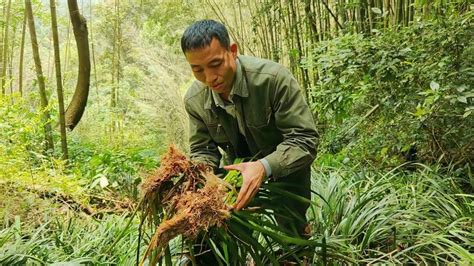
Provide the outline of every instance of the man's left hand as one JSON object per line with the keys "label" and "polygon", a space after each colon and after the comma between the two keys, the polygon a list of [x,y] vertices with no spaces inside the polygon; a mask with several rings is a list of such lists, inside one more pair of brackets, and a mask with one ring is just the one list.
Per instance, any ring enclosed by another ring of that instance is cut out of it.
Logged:
{"label": "man's left hand", "polygon": [[224,169],[229,170],[235,170],[240,171],[243,177],[243,181],[242,186],[238,195],[236,203],[234,206],[235,210],[239,210],[248,205],[248,204],[257,193],[266,175],[264,165],[259,161],[254,162],[248,162],[232,165],[224,166]]}

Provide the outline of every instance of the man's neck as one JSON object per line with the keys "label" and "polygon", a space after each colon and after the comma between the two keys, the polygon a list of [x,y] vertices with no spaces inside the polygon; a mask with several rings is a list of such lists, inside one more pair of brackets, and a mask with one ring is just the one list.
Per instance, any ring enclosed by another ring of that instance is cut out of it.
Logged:
{"label": "man's neck", "polygon": [[226,92],[224,92],[219,94],[219,95],[224,102],[230,102],[229,97],[230,95],[230,91]]}

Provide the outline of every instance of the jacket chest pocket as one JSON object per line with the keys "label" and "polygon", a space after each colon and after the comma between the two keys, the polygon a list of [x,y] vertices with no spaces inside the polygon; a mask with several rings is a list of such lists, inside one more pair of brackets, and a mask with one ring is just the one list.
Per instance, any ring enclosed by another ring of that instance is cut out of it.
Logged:
{"label": "jacket chest pocket", "polygon": [[257,130],[266,127],[270,124],[272,113],[271,107],[267,107],[259,110],[253,110],[247,114],[247,124],[250,129],[255,129]]}
{"label": "jacket chest pocket", "polygon": [[229,141],[226,135],[222,125],[219,121],[219,119],[216,113],[210,110],[209,111],[203,118],[208,130],[209,135],[213,141],[217,143],[217,144],[221,144]]}
{"label": "jacket chest pocket", "polygon": [[228,143],[230,141],[229,140],[224,130],[222,125],[219,123],[212,123],[207,126],[209,131],[209,133],[212,139],[218,144]]}
{"label": "jacket chest pocket", "polygon": [[269,154],[282,140],[281,135],[275,125],[275,122],[272,115],[272,111],[270,107],[263,110],[260,114],[253,114],[256,117],[248,118],[248,128],[259,150],[263,152],[263,156]]}

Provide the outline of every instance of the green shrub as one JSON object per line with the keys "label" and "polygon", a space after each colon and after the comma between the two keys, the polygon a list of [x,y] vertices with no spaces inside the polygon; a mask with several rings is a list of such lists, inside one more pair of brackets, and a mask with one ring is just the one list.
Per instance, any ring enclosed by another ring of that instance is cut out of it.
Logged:
{"label": "green shrub", "polygon": [[28,105],[28,99],[17,97],[17,95],[7,96],[0,95],[0,169],[2,169],[2,175],[12,175],[19,171],[24,171],[26,168],[26,163],[30,161],[41,161],[44,144],[44,134],[42,130],[42,126],[41,115]]}
{"label": "green shrub", "polygon": [[157,165],[158,154],[156,150],[141,148],[128,149],[124,147],[122,148],[110,148],[90,143],[80,142],[72,142],[70,146],[71,160],[73,165],[72,170],[75,174],[87,180],[89,188],[93,191],[100,191],[105,188],[113,190],[135,199],[138,199],[138,186],[141,181],[141,175],[154,169]]}
{"label": "green shrub", "polygon": [[322,42],[313,50],[312,57],[304,63],[305,67],[313,69],[318,75],[318,82],[309,90],[311,107],[315,113],[322,129],[321,153],[343,154],[342,159],[348,158],[356,162],[372,163],[393,166],[416,157],[423,162],[429,163],[439,160],[461,166],[474,161],[474,119],[473,62],[474,44],[471,39],[474,33],[473,20],[473,12],[469,12],[461,17],[453,17],[443,21],[421,22],[400,30],[381,33],[374,37],[366,38],[361,35],[347,35],[328,41]]}
{"label": "green shrub", "polygon": [[45,193],[58,196],[65,195],[73,201],[83,204],[88,203],[88,198],[84,194],[84,183],[82,179],[70,174],[64,161],[55,159],[44,152],[44,136],[41,114],[30,106],[37,95],[33,94],[22,98],[17,95],[0,96],[0,214],[1,220],[0,225],[9,223],[17,216],[25,218],[33,225],[41,222],[42,212],[50,208],[56,208],[55,204],[39,195]]}

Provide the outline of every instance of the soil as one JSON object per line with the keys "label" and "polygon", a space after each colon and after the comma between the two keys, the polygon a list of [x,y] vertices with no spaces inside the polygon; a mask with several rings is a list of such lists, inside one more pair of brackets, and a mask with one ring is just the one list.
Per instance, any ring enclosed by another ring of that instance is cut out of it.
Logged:
{"label": "soil", "polygon": [[224,222],[230,215],[230,206],[224,204],[228,189],[225,183],[215,175],[206,165],[188,160],[185,155],[175,148],[171,146],[161,160],[161,166],[142,183],[141,188],[143,196],[142,214],[152,226],[157,226],[141,264],[143,264],[145,260],[155,250],[158,255],[151,259],[151,266],[158,259],[166,246],[175,236],[182,235],[186,239],[194,239],[201,231],[206,231],[213,226],[222,226]]}

